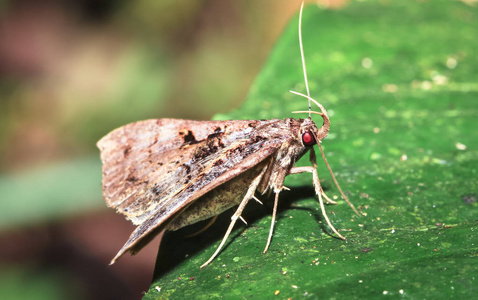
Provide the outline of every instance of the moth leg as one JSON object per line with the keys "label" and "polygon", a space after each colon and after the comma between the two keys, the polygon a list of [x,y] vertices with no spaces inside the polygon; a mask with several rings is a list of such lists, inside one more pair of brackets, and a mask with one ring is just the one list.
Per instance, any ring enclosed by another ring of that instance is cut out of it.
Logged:
{"label": "moth leg", "polygon": [[253,198],[255,192],[264,174],[267,167],[264,167],[260,174],[254,178],[238,208],[234,214],[231,218],[231,222],[220,244],[214,253],[204,264],[199,267],[203,268],[213,261],[218,254],[221,250],[230,234],[237,220],[241,215],[243,210],[247,204],[249,200]]}
{"label": "moth leg", "polygon": [[205,231],[211,226],[212,226],[218,217],[218,215],[215,216],[211,218],[211,219],[204,227],[197,231],[191,234],[185,236],[185,238],[190,238],[196,236]]}
{"label": "moth leg", "polygon": [[[321,186],[320,188],[321,194],[324,199],[325,199],[328,204],[337,204],[337,202],[329,198],[325,193],[322,188]],[[295,174],[306,172],[307,172],[311,173],[308,171],[303,171],[301,172],[299,168],[299,170],[297,170],[298,167],[294,168],[293,168],[289,174]]]}
{"label": "moth leg", "polygon": [[329,198],[325,193],[321,187],[322,195],[326,201],[327,203],[332,204],[337,204],[337,202]]}
{"label": "moth leg", "polygon": [[276,215],[278,203],[278,199],[279,193],[275,193],[275,196],[274,205],[272,217],[270,230],[268,238],[265,249],[264,248],[263,254],[265,254],[267,252],[270,245],[273,233],[274,226],[275,222]]}
{"label": "moth leg", "polygon": [[291,169],[290,174],[294,174],[303,173],[305,172],[312,173],[313,177],[313,182],[316,194],[318,195],[320,205],[323,217],[324,217],[328,225],[336,235],[340,237],[341,239],[346,240],[346,238],[341,235],[335,228],[330,221],[326,213],[324,203],[322,197],[322,189],[320,185],[318,174],[316,169],[311,166],[307,166],[303,167],[295,167]]}
{"label": "moth leg", "polygon": [[290,174],[295,174],[307,172],[312,173],[313,177],[313,183],[315,190],[316,194],[318,195],[320,207],[321,207],[323,217],[324,217],[328,225],[336,235],[340,237],[341,239],[346,240],[346,238],[341,235],[335,228],[330,221],[326,213],[324,203],[322,198],[323,192],[319,179],[318,174],[316,168],[317,165],[315,161],[315,153],[312,148],[310,158],[313,166],[295,167],[290,170]]}
{"label": "moth leg", "polygon": [[[313,168],[316,169],[317,169],[316,155],[314,150],[313,147],[310,151],[309,161],[311,162]],[[330,199],[325,193],[321,186],[322,196],[326,199],[327,203],[333,204],[337,204],[337,202]]]}

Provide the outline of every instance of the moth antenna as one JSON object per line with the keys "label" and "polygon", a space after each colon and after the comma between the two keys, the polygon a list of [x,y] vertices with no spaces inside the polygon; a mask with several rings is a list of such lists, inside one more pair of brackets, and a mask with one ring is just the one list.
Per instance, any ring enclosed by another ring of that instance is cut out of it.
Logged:
{"label": "moth antenna", "polygon": [[[324,115],[327,117],[328,117],[328,115],[324,107],[317,101],[309,96],[303,94],[295,91],[290,90],[289,92],[290,92],[296,95],[306,98],[308,98],[309,102],[311,101],[319,107],[323,114]],[[314,112],[310,110],[312,114]]]}
{"label": "moth antenna", "polygon": [[311,113],[316,114],[322,116],[325,114],[314,111],[293,111],[290,113]]}
{"label": "moth antenna", "polygon": [[[298,33],[299,37],[299,41],[301,56],[303,71],[304,75],[305,85],[307,93],[308,102],[309,106],[309,112],[311,111],[311,101],[309,88],[308,83],[305,60],[303,47],[301,26],[302,20],[302,16],[304,4],[304,0],[301,5],[299,16]],[[311,117],[311,113],[309,113],[309,117],[310,119]]]}

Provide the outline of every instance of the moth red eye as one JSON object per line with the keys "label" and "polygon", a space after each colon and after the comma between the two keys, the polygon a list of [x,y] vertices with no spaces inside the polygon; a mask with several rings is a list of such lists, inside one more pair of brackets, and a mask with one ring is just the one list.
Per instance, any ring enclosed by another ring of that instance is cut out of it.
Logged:
{"label": "moth red eye", "polygon": [[311,132],[304,132],[302,136],[302,141],[305,146],[311,146],[315,145],[316,142],[314,137]]}

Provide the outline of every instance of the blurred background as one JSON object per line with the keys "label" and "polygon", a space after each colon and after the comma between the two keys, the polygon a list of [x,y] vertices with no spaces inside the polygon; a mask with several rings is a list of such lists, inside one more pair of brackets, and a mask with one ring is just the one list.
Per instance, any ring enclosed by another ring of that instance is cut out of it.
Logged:
{"label": "blurred background", "polygon": [[[158,246],[157,240],[134,257],[126,256],[113,266],[107,264],[124,243],[134,227],[120,215],[105,206],[101,193],[101,167],[96,142],[109,131],[126,123],[143,119],[169,117],[208,120],[217,112],[225,112],[240,105],[275,41],[291,17],[298,12],[301,0],[234,1],[212,0],[185,1],[35,0],[7,1],[0,1],[0,254],[0,299],[139,299],[150,284]],[[347,0],[313,1],[326,8],[337,9],[347,4]]]}

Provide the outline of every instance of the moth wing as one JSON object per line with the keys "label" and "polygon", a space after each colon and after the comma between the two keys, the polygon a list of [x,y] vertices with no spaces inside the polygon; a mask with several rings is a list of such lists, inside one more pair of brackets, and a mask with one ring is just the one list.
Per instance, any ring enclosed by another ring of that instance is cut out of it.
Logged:
{"label": "moth wing", "polygon": [[[152,119],[129,124],[114,130],[100,140],[97,145],[101,153],[103,176],[102,184],[103,188],[103,195],[108,206],[115,208],[137,225],[141,223],[143,214],[147,211],[149,204],[144,198],[152,196],[156,199],[162,198],[170,192],[179,172],[175,171],[180,163],[187,161],[187,155],[191,155],[192,146],[212,133],[223,122],[206,122],[170,119]],[[153,195],[144,195],[150,186],[154,188]]]}
{"label": "moth wing", "polygon": [[160,227],[162,228],[178,213],[194,200],[223,183],[256,165],[277,150],[287,137],[282,137],[280,128],[276,133],[277,138],[267,138],[257,135],[258,128],[265,126],[272,131],[277,127],[271,125],[283,120],[255,121],[196,121],[165,119],[135,122],[115,130],[98,142],[103,162],[103,186],[104,196],[108,205],[116,208],[119,212],[124,214],[138,226],[118,254],[115,259],[128,250],[134,252],[142,248],[150,239],[145,237]]}

